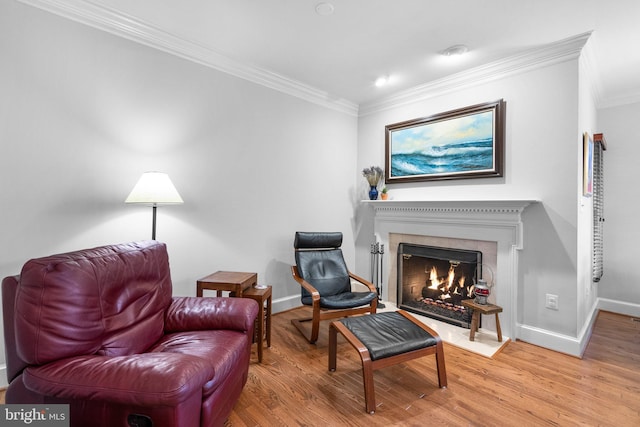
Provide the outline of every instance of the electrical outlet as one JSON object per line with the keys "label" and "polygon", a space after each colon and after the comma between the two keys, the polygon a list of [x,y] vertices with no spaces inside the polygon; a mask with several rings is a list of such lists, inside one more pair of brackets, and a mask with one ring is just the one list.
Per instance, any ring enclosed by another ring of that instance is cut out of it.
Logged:
{"label": "electrical outlet", "polygon": [[545,307],[549,309],[555,310],[559,310],[558,301],[558,296],[553,294],[546,294],[546,300]]}

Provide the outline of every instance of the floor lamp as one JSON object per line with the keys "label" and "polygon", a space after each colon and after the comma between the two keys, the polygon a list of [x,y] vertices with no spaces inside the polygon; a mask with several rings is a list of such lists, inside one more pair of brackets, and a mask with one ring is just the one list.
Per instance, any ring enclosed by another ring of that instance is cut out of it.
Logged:
{"label": "floor lamp", "polygon": [[152,240],[156,239],[156,213],[158,205],[183,204],[183,201],[169,177],[166,173],[151,171],[153,172],[145,172],[138,181],[125,201],[127,203],[143,204],[152,206]]}

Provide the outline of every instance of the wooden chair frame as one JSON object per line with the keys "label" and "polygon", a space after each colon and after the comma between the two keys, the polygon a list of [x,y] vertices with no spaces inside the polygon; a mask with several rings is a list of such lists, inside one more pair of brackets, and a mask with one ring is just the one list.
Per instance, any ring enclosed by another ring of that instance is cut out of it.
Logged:
{"label": "wooden chair frame", "polygon": [[[301,277],[298,272],[297,266],[291,266],[293,278],[312,295],[312,317],[308,317],[297,319],[292,319],[291,322],[312,345],[318,340],[320,322],[324,320],[342,318],[354,315],[365,314],[375,314],[377,309],[377,297],[373,299],[369,305],[362,306],[348,309],[325,309],[320,306],[320,295],[319,291]],[[348,277],[366,286],[372,292],[377,292],[375,286],[370,282],[350,272]],[[311,320],[311,329],[304,325]]]}
{"label": "wooden chair frame", "polygon": [[367,348],[344,324],[339,321],[331,322],[329,329],[329,352],[328,365],[329,371],[335,371],[337,366],[337,333],[340,332],[345,338],[358,352],[362,362],[362,366],[366,412],[374,414],[376,406],[373,373],[376,370],[425,356],[435,354],[439,388],[447,388],[447,381],[444,352],[444,347],[441,339],[435,331],[411,316],[402,310],[398,310],[399,315],[400,314],[433,336],[436,340],[436,344],[429,347],[411,351],[373,361]]}

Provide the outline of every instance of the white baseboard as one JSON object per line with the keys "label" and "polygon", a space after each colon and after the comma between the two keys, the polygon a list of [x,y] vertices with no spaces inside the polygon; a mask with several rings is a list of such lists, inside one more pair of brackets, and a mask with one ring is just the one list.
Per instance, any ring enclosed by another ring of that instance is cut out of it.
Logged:
{"label": "white baseboard", "polygon": [[582,356],[589,342],[596,319],[597,315],[600,310],[637,317],[640,317],[640,304],[629,303],[610,299],[598,298],[592,308],[588,318],[581,330],[578,337],[573,337],[542,329],[525,325],[517,325],[517,338],[523,341],[546,348],[578,357]]}
{"label": "white baseboard", "polygon": [[630,303],[621,301],[602,298],[598,298],[598,309],[601,310],[636,317],[640,317],[640,304]]}
{"label": "white baseboard", "polygon": [[581,337],[580,342],[580,357],[582,357],[590,340],[592,333],[597,317],[599,311],[598,306],[598,300],[596,300],[589,313],[589,317],[583,326],[579,336]]}
{"label": "white baseboard", "polygon": [[577,337],[570,336],[539,328],[526,325],[517,325],[517,338],[523,341],[546,348],[581,358],[589,342],[598,311],[598,302],[596,302],[591,309],[587,320],[582,327]]}
{"label": "white baseboard", "polygon": [[582,353],[582,343],[578,338],[531,326],[518,324],[516,327],[517,331],[517,339],[532,344],[552,350],[568,354],[573,356],[580,357]]}
{"label": "white baseboard", "polygon": [[300,294],[296,295],[280,298],[272,300],[272,313],[276,313],[284,311],[301,306],[302,304],[300,300]]}

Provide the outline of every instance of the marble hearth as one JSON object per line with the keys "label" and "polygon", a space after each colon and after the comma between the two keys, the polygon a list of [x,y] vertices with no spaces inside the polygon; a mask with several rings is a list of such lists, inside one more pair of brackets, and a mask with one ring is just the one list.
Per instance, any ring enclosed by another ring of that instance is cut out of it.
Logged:
{"label": "marble hearth", "polygon": [[[494,271],[494,285],[490,301],[503,307],[503,312],[500,316],[503,333],[507,336],[515,338],[517,313],[518,271],[518,252],[524,248],[522,213],[526,207],[536,201],[530,200],[452,201],[364,201],[374,209],[374,232],[376,240],[385,245],[387,265],[382,294],[384,300],[397,304],[397,245],[404,242],[463,249],[473,249],[477,248],[483,252],[484,263],[489,263]],[[484,326],[490,330],[495,329],[490,315],[484,317],[488,323]]]}

